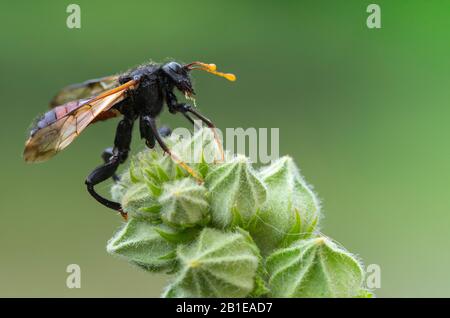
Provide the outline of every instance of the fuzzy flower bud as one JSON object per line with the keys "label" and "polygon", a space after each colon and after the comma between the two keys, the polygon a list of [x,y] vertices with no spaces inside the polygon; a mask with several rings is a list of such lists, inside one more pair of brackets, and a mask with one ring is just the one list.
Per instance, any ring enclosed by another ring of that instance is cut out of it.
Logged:
{"label": "fuzzy flower bud", "polygon": [[260,176],[266,185],[267,189],[267,200],[260,210],[257,218],[249,230],[255,240],[259,245],[263,254],[266,254],[276,248],[288,245],[294,241],[312,234],[316,227],[319,217],[319,202],[315,195],[301,176],[298,168],[290,157],[286,156],[279,159],[267,167],[263,168],[260,172]]}
{"label": "fuzzy flower bud", "polygon": [[169,156],[158,149],[143,151],[132,158],[130,166],[111,190],[112,198],[121,204],[129,218],[108,243],[107,251],[149,271],[167,271],[172,275],[172,279],[163,296],[171,297],[372,297],[371,293],[362,287],[363,272],[361,266],[354,256],[325,237],[317,237],[320,214],[319,201],[301,175],[291,157],[284,157],[257,171],[253,169],[246,157],[242,156],[233,157],[225,152],[225,161],[220,163],[221,151],[210,129],[202,129],[188,139],[175,134],[165,139],[173,154],[187,164],[204,182],[195,179]]}
{"label": "fuzzy flower bud", "polygon": [[209,205],[206,199],[206,190],[204,186],[197,184],[194,180],[187,178],[167,183],[165,183],[162,194],[158,199],[159,203],[161,206],[161,218],[166,224],[183,228],[206,224],[209,220]]}
{"label": "fuzzy flower bud", "polygon": [[245,228],[255,215],[257,211],[266,200],[266,187],[249,164],[248,159],[242,156],[239,156],[228,162],[220,165],[209,173],[205,181],[206,186],[210,192],[213,225],[223,228],[230,226],[237,225]]}
{"label": "fuzzy flower bud", "polygon": [[276,251],[266,259],[266,267],[270,275],[269,286],[272,297],[355,297],[361,294],[363,275],[363,271],[361,266],[354,256],[325,237],[316,237],[311,239],[296,241],[291,246]]}
{"label": "fuzzy flower bud", "polygon": [[156,227],[144,220],[133,218],[120,229],[108,243],[107,247],[107,251],[111,254],[124,258],[131,263],[150,271],[160,271],[172,268],[175,263],[175,253],[176,245],[163,238],[158,232]]}
{"label": "fuzzy flower bud", "polygon": [[224,232],[213,229],[205,228],[200,234],[197,240],[189,245],[179,247],[177,251],[177,258],[180,263],[181,269],[173,283],[168,287],[165,293],[164,297],[244,297],[250,294],[255,286],[255,280],[259,261],[259,257],[257,247],[247,238],[245,234],[238,232]]}

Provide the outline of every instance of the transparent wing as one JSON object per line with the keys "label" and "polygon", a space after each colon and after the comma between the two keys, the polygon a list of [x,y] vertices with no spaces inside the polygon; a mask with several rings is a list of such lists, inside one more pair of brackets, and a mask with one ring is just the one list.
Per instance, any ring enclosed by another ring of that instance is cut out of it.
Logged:
{"label": "transparent wing", "polygon": [[61,105],[65,104],[71,101],[90,98],[106,91],[114,88],[121,85],[118,80],[120,76],[114,75],[95,79],[88,80],[84,82],[70,85],[65,87],[54,96],[50,103],[51,108]]}
{"label": "transparent wing", "polygon": [[137,81],[130,81],[122,85],[90,99],[73,101],[54,108],[46,113],[32,130],[29,138],[26,143],[23,156],[26,162],[37,162],[46,161],[65,148],[92,122],[97,118],[109,111],[111,107],[125,98],[126,91],[135,87]]}

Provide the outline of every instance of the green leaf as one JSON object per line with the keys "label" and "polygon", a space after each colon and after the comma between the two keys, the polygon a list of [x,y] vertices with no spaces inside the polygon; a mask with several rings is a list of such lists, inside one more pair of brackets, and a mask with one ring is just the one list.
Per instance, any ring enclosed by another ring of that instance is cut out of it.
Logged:
{"label": "green leaf", "polygon": [[286,234],[281,244],[282,247],[286,247],[290,245],[292,243],[297,240],[299,240],[299,233],[301,233],[302,226],[300,214],[297,210],[294,212],[295,218],[295,223],[293,223],[291,228]]}
{"label": "green leaf", "polygon": [[231,161],[220,165],[210,172],[205,180],[205,184],[210,193],[212,220],[214,225],[221,228],[225,228],[236,225],[232,222],[241,219],[243,224],[237,224],[245,228],[258,209],[263,204],[266,199],[266,188],[254,171],[245,157],[239,156]]}
{"label": "green leaf", "polygon": [[145,181],[145,185],[146,184],[149,191],[154,197],[156,197],[160,196],[162,192],[162,188],[160,184],[151,180],[149,180]]}
{"label": "green leaf", "polygon": [[111,254],[116,255],[127,260],[129,262],[150,271],[161,271],[170,269],[174,266],[176,262],[174,258],[167,257],[175,252],[176,245],[169,242],[160,236],[155,227],[146,221],[141,219],[131,218],[123,227],[119,229],[107,245],[107,251]]}
{"label": "green leaf", "polygon": [[320,208],[318,200],[312,191],[303,179],[292,158],[285,156],[276,161],[269,166],[264,168],[260,172],[260,176],[266,185],[267,189],[267,199],[258,214],[258,219],[252,222],[252,226],[249,230],[255,241],[260,248],[263,255],[267,255],[271,251],[295,240],[305,238],[311,235],[316,228]]}
{"label": "green leaf", "polygon": [[223,232],[215,229],[205,228],[200,234],[198,238],[192,244],[179,246],[177,251],[178,259],[181,268],[172,284],[166,290],[164,297],[246,297],[254,290],[255,284],[255,279],[259,262],[259,257],[256,246],[251,243],[246,236],[239,232]]}
{"label": "green leaf", "polygon": [[296,241],[291,246],[276,251],[267,258],[266,263],[266,268],[269,273],[269,287],[271,291],[271,296],[276,297],[354,297],[360,294],[364,274],[361,266],[354,256],[325,237],[316,237],[311,239]]}
{"label": "green leaf", "polygon": [[162,238],[171,243],[175,244],[186,243],[191,241],[197,236],[199,232],[199,228],[195,227],[196,228],[191,228],[181,229],[175,228],[162,224],[161,224],[154,228],[154,229]]}
{"label": "green leaf", "polygon": [[139,210],[143,212],[154,214],[160,215],[159,214],[161,210],[161,206],[158,204],[155,205],[146,207],[143,207],[139,209]]}

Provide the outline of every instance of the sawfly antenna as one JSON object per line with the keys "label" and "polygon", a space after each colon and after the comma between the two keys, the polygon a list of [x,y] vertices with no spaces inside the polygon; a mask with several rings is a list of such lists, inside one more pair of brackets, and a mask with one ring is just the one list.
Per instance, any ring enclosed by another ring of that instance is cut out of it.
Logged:
{"label": "sawfly antenna", "polygon": [[182,67],[189,71],[194,70],[202,70],[218,76],[223,77],[230,81],[234,81],[236,80],[236,76],[234,74],[230,73],[226,73],[218,72],[217,70],[217,66],[214,64],[209,64],[197,61],[185,65]]}

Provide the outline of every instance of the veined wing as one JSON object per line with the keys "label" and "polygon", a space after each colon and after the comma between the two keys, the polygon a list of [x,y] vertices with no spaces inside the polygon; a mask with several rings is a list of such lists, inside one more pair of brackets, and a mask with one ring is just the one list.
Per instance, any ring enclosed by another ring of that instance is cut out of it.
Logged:
{"label": "veined wing", "polygon": [[49,104],[51,108],[61,105],[65,104],[71,101],[90,98],[101,93],[114,88],[121,85],[118,80],[120,76],[116,75],[113,75],[95,79],[87,80],[87,81],[80,83],[69,85],[65,87],[56,94]]}
{"label": "veined wing", "polygon": [[30,136],[26,143],[23,156],[26,162],[37,162],[46,161],[65,148],[92,122],[104,113],[109,111],[111,107],[125,98],[127,89],[133,89],[138,83],[132,80],[122,85],[89,99],[85,99],[69,102],[65,104],[54,108],[46,113],[38,122],[35,128],[32,129]]}

